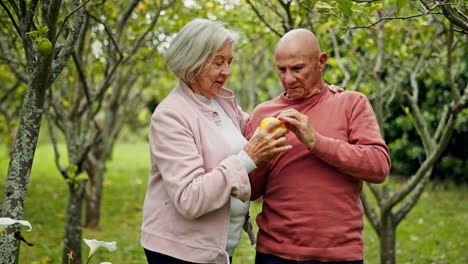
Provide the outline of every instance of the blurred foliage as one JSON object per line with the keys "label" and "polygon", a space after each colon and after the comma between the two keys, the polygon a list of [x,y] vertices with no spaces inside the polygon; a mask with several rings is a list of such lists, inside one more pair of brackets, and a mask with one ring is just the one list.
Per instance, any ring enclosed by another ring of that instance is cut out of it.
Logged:
{"label": "blurred foliage", "polygon": [[[386,141],[390,147],[394,173],[406,176],[412,175],[420,165],[425,154],[416,131],[402,108],[407,106],[401,94],[412,89],[408,76],[412,73],[414,63],[421,57],[426,61],[417,80],[419,88],[418,99],[426,119],[435,126],[440,118],[442,105],[452,99],[445,71],[446,61],[445,35],[438,35],[440,30],[448,29],[447,21],[438,16],[427,15],[409,19],[386,21],[383,25],[384,38],[384,64],[377,76],[371,75],[377,54],[378,25],[361,28],[352,28],[361,25],[370,25],[376,21],[376,15],[396,8],[398,16],[411,15],[410,1],[388,0],[366,3],[358,3],[346,0],[334,1],[319,1],[311,0],[291,1],[290,14],[283,11],[278,1],[251,1],[272,27],[266,27],[246,0],[212,0],[208,1],[194,0],[176,1],[170,9],[163,11],[157,25],[145,40],[145,43],[127,68],[150,82],[138,81],[138,88],[144,86],[140,105],[129,110],[129,117],[122,136],[128,139],[136,136],[145,140],[150,116],[156,106],[176,84],[175,76],[164,65],[163,54],[174,34],[186,23],[197,17],[223,21],[228,27],[241,33],[241,38],[235,47],[232,71],[227,87],[233,90],[240,105],[248,112],[256,105],[280,94],[282,89],[275,72],[274,59],[274,48],[279,37],[274,31],[282,33],[293,27],[308,27],[317,34],[323,50],[330,54],[324,78],[328,83],[341,85],[346,77],[340,63],[350,72],[350,79],[346,84],[346,90],[356,90],[367,95],[376,108],[375,94],[378,82],[382,87],[384,101],[392,100],[390,104],[383,106],[386,117],[383,127]],[[449,146],[433,171],[433,178],[448,179],[458,182],[468,182],[467,142],[468,134],[468,111],[465,107],[460,115]],[[102,82],[105,74],[92,74],[108,70],[102,54],[111,46],[102,26],[97,25],[92,29],[93,42],[83,44],[85,49],[94,54],[86,59],[95,61],[86,70],[92,84]],[[143,0],[138,5],[124,36],[126,43],[132,43],[143,32],[156,8],[152,1]],[[455,80],[463,89],[468,80],[466,37],[457,36],[454,65]],[[0,49],[0,95],[17,80],[6,59],[12,57],[20,63],[25,53],[16,49],[7,54],[4,49]],[[87,11],[98,17],[103,17],[112,30],[126,2],[106,1],[98,8]],[[21,102],[23,88],[19,87],[7,102],[7,109],[17,109]],[[13,47],[18,38],[11,29],[2,27],[0,38]],[[341,60],[337,59],[332,40],[332,28],[336,31],[337,42],[340,49]],[[61,89],[65,107],[73,98],[72,90]],[[0,132],[3,136],[7,132],[5,117],[0,112]],[[66,81],[62,80],[63,85],[74,83],[76,74],[69,74]],[[424,49],[427,42],[433,42],[437,48],[428,52]],[[286,24],[281,23],[279,18],[289,16],[293,19]],[[5,12],[0,12],[2,24],[7,20]],[[15,127],[19,121],[17,113],[11,124]],[[99,41],[103,50],[96,49]],[[121,52],[129,52],[131,45]],[[67,71],[75,71],[72,65]]]}

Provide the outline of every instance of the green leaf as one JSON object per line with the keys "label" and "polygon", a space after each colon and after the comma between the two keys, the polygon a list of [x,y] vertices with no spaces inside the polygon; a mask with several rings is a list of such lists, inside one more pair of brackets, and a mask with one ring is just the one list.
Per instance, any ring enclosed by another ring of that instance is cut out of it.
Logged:
{"label": "green leaf", "polygon": [[343,0],[338,0],[337,3],[338,3],[338,7],[340,10],[344,15],[347,18],[351,17],[353,13],[352,7],[352,3],[351,1]]}
{"label": "green leaf", "polygon": [[402,9],[406,6],[408,5],[409,1],[410,0],[397,0],[397,14],[399,13],[401,9]]}
{"label": "green leaf", "polygon": [[45,26],[40,29],[41,33],[45,35],[49,30],[48,26]]}
{"label": "green leaf", "polygon": [[332,6],[327,3],[323,2],[317,2],[316,5],[318,8],[325,9],[329,9],[333,8]]}
{"label": "green leaf", "polygon": [[35,38],[38,37],[41,32],[38,30],[34,31],[28,32],[26,34],[31,36]]}
{"label": "green leaf", "polygon": [[80,175],[76,177],[76,181],[80,181],[87,180],[90,178],[88,176],[84,174],[80,174]]}

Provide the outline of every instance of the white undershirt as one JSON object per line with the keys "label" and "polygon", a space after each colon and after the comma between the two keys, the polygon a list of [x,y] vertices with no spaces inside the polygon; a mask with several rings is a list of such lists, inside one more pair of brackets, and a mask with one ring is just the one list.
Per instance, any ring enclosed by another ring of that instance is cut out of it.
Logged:
{"label": "white undershirt", "polygon": [[[222,135],[228,143],[232,154],[236,154],[242,161],[248,173],[256,167],[255,164],[247,154],[242,150],[247,141],[245,138],[216,100],[207,98],[198,94],[194,94],[200,101],[209,106],[219,115],[219,119],[214,121]],[[244,223],[245,217],[249,209],[249,201],[244,202],[231,196],[230,203],[230,218],[226,250],[231,257],[234,253],[235,247],[239,244],[242,233],[242,227]]]}

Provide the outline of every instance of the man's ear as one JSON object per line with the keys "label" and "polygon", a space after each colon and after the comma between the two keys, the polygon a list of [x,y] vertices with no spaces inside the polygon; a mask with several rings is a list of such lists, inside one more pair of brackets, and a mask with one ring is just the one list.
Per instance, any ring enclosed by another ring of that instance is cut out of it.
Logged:
{"label": "man's ear", "polygon": [[320,64],[324,66],[326,64],[328,57],[327,53],[324,52],[320,54],[319,59]]}

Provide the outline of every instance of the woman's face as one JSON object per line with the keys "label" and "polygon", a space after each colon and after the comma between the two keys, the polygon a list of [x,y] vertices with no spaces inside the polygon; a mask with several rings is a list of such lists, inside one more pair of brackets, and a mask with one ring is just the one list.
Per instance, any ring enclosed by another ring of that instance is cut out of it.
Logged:
{"label": "woman's face", "polygon": [[209,57],[205,62],[202,67],[201,71],[190,84],[190,86],[195,93],[206,97],[210,99],[217,95],[231,73],[230,69],[230,65],[233,59],[232,52],[232,44],[226,41],[221,47],[214,55]]}

